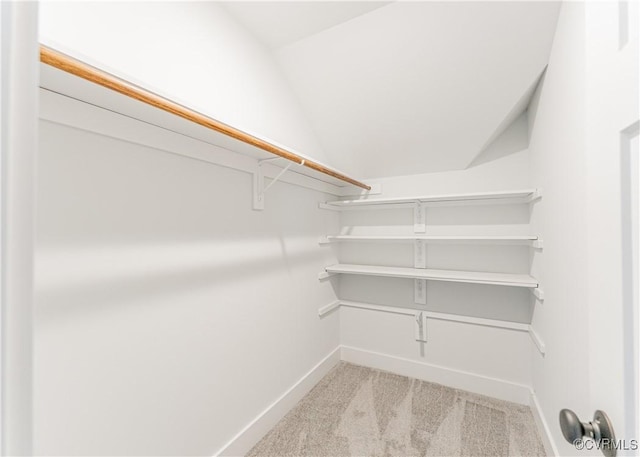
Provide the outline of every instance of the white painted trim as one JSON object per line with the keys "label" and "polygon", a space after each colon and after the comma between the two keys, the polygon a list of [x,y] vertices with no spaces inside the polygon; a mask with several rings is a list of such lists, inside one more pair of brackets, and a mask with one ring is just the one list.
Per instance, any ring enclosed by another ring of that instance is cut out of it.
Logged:
{"label": "white painted trim", "polygon": [[536,395],[533,391],[530,391],[529,405],[544,446],[547,456],[555,457],[560,455],[550,430],[549,425],[545,419]]}
{"label": "white painted trim", "polygon": [[531,391],[530,387],[525,385],[441,366],[419,362],[394,356],[341,345],[341,359],[348,362],[427,381],[436,383],[471,392],[521,404],[528,405]]}
{"label": "white painted trim", "polygon": [[268,433],[302,398],[340,361],[341,347],[337,347],[268,407],[257,416],[235,436],[213,455],[218,456],[235,456],[244,455]]}
{"label": "white painted trim", "polygon": [[[3,280],[4,276],[3,265],[1,260],[4,256],[4,227],[6,222],[4,212],[4,199],[0,197],[0,456],[3,449],[4,412],[2,394],[4,392],[2,367],[4,366],[4,350],[2,326],[4,317]],[[0,44],[0,189],[4,189],[4,152],[3,154],[4,144],[2,138],[5,134],[7,113],[5,113],[4,101],[8,96],[7,89],[5,89],[5,81],[8,77],[9,68],[7,56],[7,47]],[[0,2],[0,33],[3,29],[8,30],[7,26],[4,22],[8,22],[8,6]]]}
{"label": "white painted trim", "polygon": [[38,94],[37,90],[38,72],[38,4],[34,2],[1,2],[2,50],[0,54],[0,85],[2,93],[0,138],[1,142],[0,152],[2,180],[0,193],[2,216],[1,298],[2,352],[1,381],[2,414],[2,455],[32,455],[33,437],[33,258],[35,242],[36,167],[38,144]]}
{"label": "white painted trim", "polygon": [[640,351],[639,335],[640,327],[640,313],[638,307],[638,295],[640,275],[640,269],[638,263],[638,246],[640,226],[639,220],[640,210],[640,157],[632,152],[632,141],[640,135],[640,121],[636,121],[621,132],[621,156],[622,169],[627,171],[621,175],[623,214],[631,215],[622,223],[623,233],[622,239],[623,243],[623,305],[624,327],[623,331],[624,343],[624,396],[626,405],[631,405],[625,408],[625,416],[626,428],[623,432],[628,437],[640,437],[640,373],[639,369]]}

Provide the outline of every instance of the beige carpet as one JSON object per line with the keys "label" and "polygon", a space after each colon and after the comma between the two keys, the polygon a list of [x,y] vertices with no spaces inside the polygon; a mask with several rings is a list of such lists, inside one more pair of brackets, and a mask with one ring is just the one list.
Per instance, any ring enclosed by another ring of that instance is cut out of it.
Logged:
{"label": "beige carpet", "polygon": [[528,407],[474,394],[419,380],[341,362],[307,395],[249,452],[249,456],[539,456],[545,455],[531,412]]}

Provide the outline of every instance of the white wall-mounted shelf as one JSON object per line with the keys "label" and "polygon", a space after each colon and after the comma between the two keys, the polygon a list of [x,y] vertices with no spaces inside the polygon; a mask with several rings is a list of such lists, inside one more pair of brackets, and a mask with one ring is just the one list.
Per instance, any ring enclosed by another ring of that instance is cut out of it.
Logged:
{"label": "white wall-mounted shelf", "polygon": [[537,236],[533,235],[515,235],[493,236],[437,236],[413,234],[415,235],[332,235],[320,238],[319,244],[325,244],[339,242],[409,242],[422,241],[428,243],[470,244],[510,244],[525,245],[529,244],[538,246],[541,242]]}
{"label": "white wall-mounted shelf", "polygon": [[335,201],[330,201],[325,203],[321,203],[320,207],[325,209],[344,210],[357,209],[363,207],[382,207],[389,206],[398,207],[405,206],[409,207],[418,203],[429,206],[479,205],[512,204],[522,204],[529,203],[541,197],[541,192],[537,189],[524,189],[524,190],[488,192],[433,195],[409,197],[379,198]]}
{"label": "white wall-mounted shelf", "polygon": [[506,321],[484,318],[451,314],[433,311],[428,311],[417,307],[412,308],[384,305],[353,301],[343,300],[337,300],[317,310],[318,314],[321,318],[339,307],[348,307],[398,314],[413,316],[416,312],[423,312],[430,318],[440,320],[444,320],[507,329],[525,331],[529,331],[529,324],[516,322]]}
{"label": "white wall-mounted shelf", "polygon": [[468,316],[458,315],[425,310],[417,308],[410,308],[342,300],[337,300],[318,309],[318,314],[321,318],[341,307],[355,308],[402,315],[413,316],[417,313],[424,313],[428,319],[441,320],[466,324],[490,327],[516,331],[527,332],[541,355],[545,356],[546,350],[545,345],[539,335],[530,324]]}
{"label": "white wall-mounted shelf", "polygon": [[325,268],[326,272],[330,274],[345,274],[390,277],[413,279],[423,279],[437,281],[494,285],[528,288],[533,289],[538,287],[538,281],[529,275],[522,274],[500,273],[478,272],[416,268],[379,266],[367,265],[337,264]]}

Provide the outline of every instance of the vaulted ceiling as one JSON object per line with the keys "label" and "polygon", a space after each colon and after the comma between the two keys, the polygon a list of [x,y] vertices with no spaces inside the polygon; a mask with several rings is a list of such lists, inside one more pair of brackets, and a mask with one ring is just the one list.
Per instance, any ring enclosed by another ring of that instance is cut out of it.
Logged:
{"label": "vaulted ceiling", "polygon": [[547,63],[559,8],[556,2],[266,2],[226,3],[226,9],[272,51],[298,98],[328,156],[339,167],[365,177],[404,175],[465,168],[526,109],[529,97]]}

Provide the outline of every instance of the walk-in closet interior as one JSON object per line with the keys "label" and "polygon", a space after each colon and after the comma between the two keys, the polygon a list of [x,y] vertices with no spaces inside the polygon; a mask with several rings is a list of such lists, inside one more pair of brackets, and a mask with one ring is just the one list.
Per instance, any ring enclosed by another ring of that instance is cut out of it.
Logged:
{"label": "walk-in closet interior", "polygon": [[98,1],[2,2],[2,181],[2,427],[2,455],[85,456],[450,456],[639,455],[638,253],[640,193],[639,126],[639,3],[617,0],[605,2],[505,1],[328,2]]}

